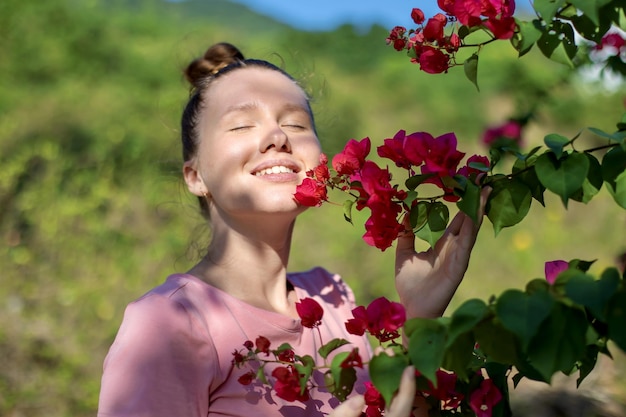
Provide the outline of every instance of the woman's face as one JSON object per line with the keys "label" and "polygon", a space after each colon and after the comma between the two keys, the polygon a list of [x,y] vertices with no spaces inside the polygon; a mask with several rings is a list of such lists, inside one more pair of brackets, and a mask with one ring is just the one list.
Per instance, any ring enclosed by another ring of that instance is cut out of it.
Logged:
{"label": "woman's face", "polygon": [[307,170],[314,168],[318,163],[321,150],[310,115],[306,96],[302,89],[286,76],[274,70],[256,67],[249,67],[235,70],[217,79],[207,92],[199,124],[201,141],[195,158],[185,164],[185,177],[192,192],[199,195],[206,191],[210,196],[213,208],[223,213],[240,214],[255,212],[271,213],[300,211],[293,198],[296,186],[305,178]]}

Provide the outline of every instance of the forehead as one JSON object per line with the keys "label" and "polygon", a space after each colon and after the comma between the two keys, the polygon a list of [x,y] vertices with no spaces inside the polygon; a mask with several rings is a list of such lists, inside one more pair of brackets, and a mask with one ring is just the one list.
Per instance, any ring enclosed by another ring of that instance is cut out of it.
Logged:
{"label": "forehead", "polygon": [[304,91],[292,80],[280,72],[270,69],[255,67],[245,67],[230,72],[217,79],[207,92],[206,103],[210,113],[218,117],[232,109],[247,103],[253,103],[266,106],[272,105],[308,108],[308,100]]}

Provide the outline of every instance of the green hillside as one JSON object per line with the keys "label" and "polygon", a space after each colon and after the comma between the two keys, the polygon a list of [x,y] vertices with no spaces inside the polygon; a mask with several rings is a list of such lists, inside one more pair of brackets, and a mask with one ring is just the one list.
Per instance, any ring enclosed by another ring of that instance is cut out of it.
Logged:
{"label": "green hillside", "polygon": [[[384,44],[388,29],[376,26],[363,35],[348,25],[331,32],[300,32],[224,0],[168,2],[156,0],[3,0],[0,4],[0,277],[0,416],[92,416],[95,412],[103,359],[119,325],[125,305],[175,271],[187,270],[201,254],[209,232],[180,179],[179,115],[188,93],[180,69],[214,42],[226,40],[239,46],[246,55],[271,60],[295,75],[312,95],[321,140],[329,156],[341,149],[348,139],[369,136],[375,146],[401,129],[439,134],[455,131],[466,153],[487,152],[478,142],[485,126],[499,123],[515,112],[523,113],[539,100],[539,112],[526,131],[527,146],[540,145],[546,133],[556,131],[570,137],[589,125],[611,132],[624,109],[624,91],[606,91],[599,84],[583,83],[575,77],[561,83],[566,70],[533,53],[519,61],[510,45],[491,45],[482,54],[479,72],[480,94],[458,68],[437,77],[420,72],[407,58]],[[545,260],[577,258],[597,253],[597,271],[614,262],[614,256],[625,249],[626,218],[604,189],[588,206],[572,204],[567,212],[555,198],[545,208],[535,207],[519,227],[505,230],[496,239],[487,221],[483,229],[467,277],[453,303],[472,297],[484,298],[542,275]],[[393,298],[393,249],[381,253],[361,242],[362,227],[344,222],[340,208],[328,206],[307,211],[298,222],[291,268],[297,270],[320,264],[345,276],[362,303],[382,294]],[[603,379],[611,396],[626,403],[626,385]]]}

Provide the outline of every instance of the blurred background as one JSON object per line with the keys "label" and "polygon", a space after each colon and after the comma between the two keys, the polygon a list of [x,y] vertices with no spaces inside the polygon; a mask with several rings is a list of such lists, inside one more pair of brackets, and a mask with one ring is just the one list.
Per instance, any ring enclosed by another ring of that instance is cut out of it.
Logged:
{"label": "blurred background", "polygon": [[[181,70],[216,41],[230,41],[248,56],[271,60],[298,78],[313,98],[320,138],[327,154],[334,155],[350,139],[371,138],[374,148],[399,130],[426,131],[436,136],[454,131],[467,155],[487,152],[480,142],[484,129],[535,109],[535,116],[522,133],[527,148],[542,144],[545,134],[555,132],[571,138],[581,132],[581,147],[601,143],[584,128],[592,126],[611,133],[624,111],[625,85],[571,72],[533,52],[520,60],[507,41],[493,44],[481,51],[478,75],[480,93],[457,67],[442,75],[428,75],[384,43],[391,26],[409,23],[411,4],[399,1],[325,2],[319,9],[338,11],[318,16],[312,10],[292,10],[276,1],[52,0],[1,0],[0,5],[0,321],[0,416],[95,416],[103,360],[119,326],[126,305],[173,273],[187,270],[201,255],[209,239],[208,228],[182,183],[178,122],[189,91]],[[535,203],[527,219],[495,236],[489,222],[485,221],[466,277],[450,308],[472,297],[484,299],[543,275],[544,261],[559,259],[598,259],[590,272],[599,275],[604,268],[615,265],[617,256],[626,250],[626,216],[604,188],[588,205],[572,202],[566,211],[559,199],[548,197],[545,208]],[[382,253],[361,241],[365,213],[356,213],[354,227],[343,220],[341,207],[328,205],[307,211],[298,221],[290,269],[299,270],[321,265],[344,276],[362,304],[382,295],[393,299],[393,247]],[[613,347],[614,360],[603,360],[578,390],[622,415],[626,401],[624,353]],[[556,378],[553,389],[572,391],[576,378]],[[525,392],[546,391],[546,385],[520,384],[513,401]],[[341,194],[330,197],[342,204]]]}

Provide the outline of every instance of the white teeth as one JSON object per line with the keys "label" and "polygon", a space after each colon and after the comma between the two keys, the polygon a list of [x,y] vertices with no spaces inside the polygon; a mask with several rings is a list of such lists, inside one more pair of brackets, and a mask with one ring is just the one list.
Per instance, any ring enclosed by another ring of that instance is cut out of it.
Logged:
{"label": "white teeth", "polygon": [[256,176],[260,176],[268,174],[290,173],[296,172],[292,169],[284,166],[273,166],[273,167],[261,170],[256,172],[255,174]]}

